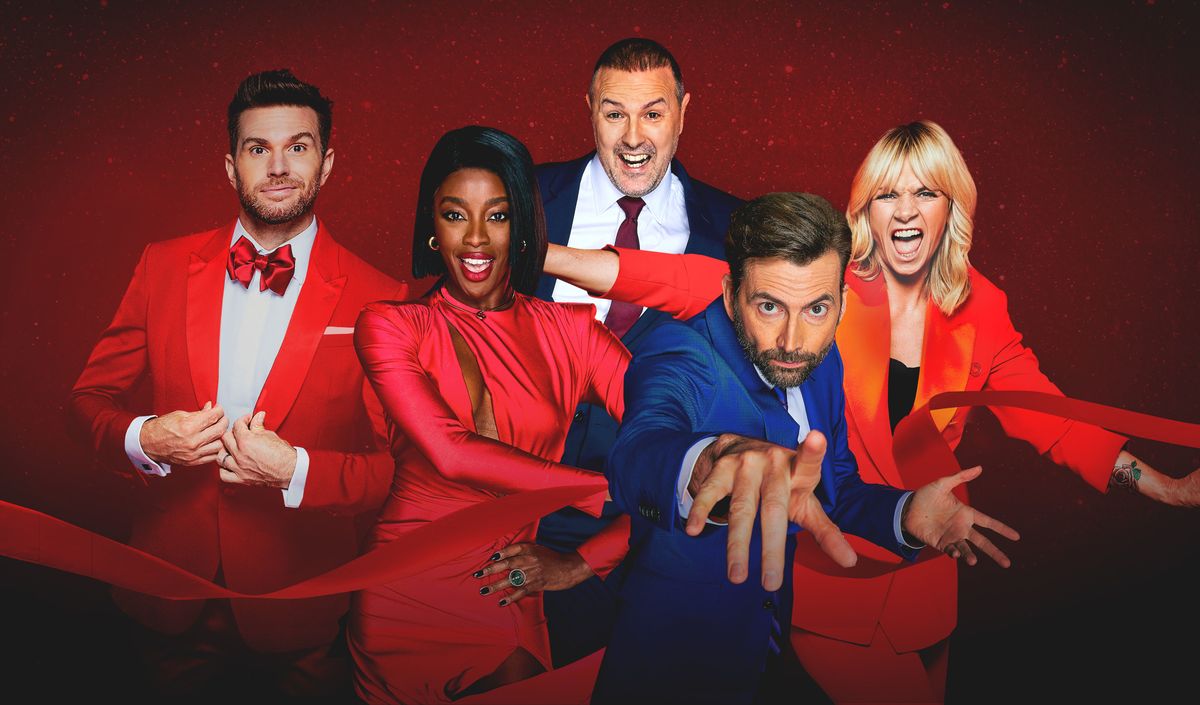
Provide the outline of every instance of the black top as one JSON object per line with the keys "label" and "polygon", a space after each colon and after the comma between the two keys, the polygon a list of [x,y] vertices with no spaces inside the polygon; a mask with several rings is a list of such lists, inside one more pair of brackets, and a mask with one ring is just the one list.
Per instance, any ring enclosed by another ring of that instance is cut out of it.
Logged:
{"label": "black top", "polygon": [[893,432],[898,424],[912,409],[916,396],[920,367],[909,368],[896,359],[889,359],[888,396],[888,404],[890,424]]}

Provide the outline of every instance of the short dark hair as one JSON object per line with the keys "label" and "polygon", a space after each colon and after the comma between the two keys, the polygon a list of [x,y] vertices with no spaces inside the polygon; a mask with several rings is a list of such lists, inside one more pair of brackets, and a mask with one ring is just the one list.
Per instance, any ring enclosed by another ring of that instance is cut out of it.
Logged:
{"label": "short dark hair", "polygon": [[318,129],[322,154],[328,148],[332,119],[332,101],[323,96],[317,87],[299,80],[289,69],[278,69],[252,74],[242,81],[228,107],[227,119],[230,142],[230,154],[236,155],[238,147],[237,143],[240,114],[251,108],[278,106],[297,106],[312,108],[318,116]]}
{"label": "short dark hair", "polygon": [[746,262],[751,259],[782,258],[796,265],[806,265],[830,251],[836,251],[840,261],[840,283],[844,281],[844,273],[850,256],[850,230],[844,214],[820,196],[804,193],[781,192],[765,194],[744,204],[733,212],[726,238],[726,254],[735,291],[739,289],[745,274]]}
{"label": "short dark hair", "polygon": [[413,234],[412,269],[414,278],[447,274],[441,255],[427,245],[434,232],[434,194],[449,175],[462,169],[473,168],[484,169],[496,175],[504,185],[508,197],[510,232],[510,281],[515,290],[525,294],[533,294],[541,274],[547,247],[546,225],[530,152],[520,141],[505,132],[490,127],[468,126],[448,132],[439,139],[428,158],[421,175]]}
{"label": "short dark hair", "polygon": [[597,74],[604,68],[630,72],[646,71],[669,66],[675,79],[677,100],[681,102],[685,93],[681,69],[673,56],[664,46],[653,40],[642,38],[625,38],[611,45],[602,53],[595,64],[589,89],[589,95],[594,99],[593,90]]}

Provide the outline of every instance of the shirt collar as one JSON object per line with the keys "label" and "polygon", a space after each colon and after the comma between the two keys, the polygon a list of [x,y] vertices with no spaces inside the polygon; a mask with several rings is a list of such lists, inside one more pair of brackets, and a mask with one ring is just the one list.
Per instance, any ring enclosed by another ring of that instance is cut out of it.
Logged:
{"label": "shirt collar", "polygon": [[265,249],[244,227],[239,218],[236,224],[230,242],[230,246],[237,242],[240,237],[245,237],[255,248],[258,253],[267,255],[285,245],[292,245],[292,253],[295,263],[293,274],[293,279],[299,283],[306,279],[307,267],[315,241],[318,228],[315,215],[308,226],[298,234],[286,242],[270,250]]}
{"label": "shirt collar", "polygon": [[[614,186],[603,166],[597,153],[586,167],[587,175],[591,188],[594,212],[598,215],[605,213],[609,208],[617,208],[617,200],[625,195]],[[674,191],[671,184],[678,179],[670,169],[653,191],[641,196],[646,205],[643,212],[647,212],[660,224],[669,212]]]}

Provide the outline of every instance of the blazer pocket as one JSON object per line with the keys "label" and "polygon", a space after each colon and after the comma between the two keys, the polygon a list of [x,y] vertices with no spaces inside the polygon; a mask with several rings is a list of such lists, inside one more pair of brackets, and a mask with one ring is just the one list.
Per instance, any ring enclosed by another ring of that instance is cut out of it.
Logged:
{"label": "blazer pocket", "polygon": [[321,338],[318,349],[328,349],[353,348],[354,338],[353,334],[332,334],[326,333]]}

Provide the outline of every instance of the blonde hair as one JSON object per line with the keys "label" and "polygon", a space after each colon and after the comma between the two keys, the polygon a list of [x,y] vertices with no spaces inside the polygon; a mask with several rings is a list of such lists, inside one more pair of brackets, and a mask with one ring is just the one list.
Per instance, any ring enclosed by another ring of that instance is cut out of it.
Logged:
{"label": "blonde hair", "polygon": [[894,187],[906,161],[923,184],[944,194],[949,199],[949,212],[945,229],[934,253],[928,279],[930,295],[941,311],[948,316],[964,303],[970,293],[968,255],[973,235],[973,219],[977,198],[976,186],[959,151],[943,128],[930,121],[922,120],[893,128],[883,135],[870,151],[858,169],[851,186],[847,214],[852,236],[851,259],[854,273],[866,280],[874,279],[880,273],[881,267],[869,221],[869,206],[879,192]]}

